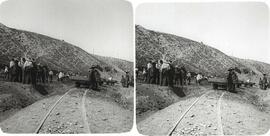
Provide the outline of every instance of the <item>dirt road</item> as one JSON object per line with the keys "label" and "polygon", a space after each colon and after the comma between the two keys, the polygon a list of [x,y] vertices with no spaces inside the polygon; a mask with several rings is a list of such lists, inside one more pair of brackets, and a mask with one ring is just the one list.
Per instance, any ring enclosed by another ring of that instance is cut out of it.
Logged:
{"label": "dirt road", "polygon": [[[233,94],[225,91],[217,90],[213,90],[209,87],[207,87],[203,90],[193,90],[196,91],[203,92],[201,97],[192,97],[188,99],[183,99],[178,102],[173,104],[166,108],[157,112],[151,116],[142,121],[138,123],[137,128],[141,134],[150,135],[256,135],[265,134],[269,130],[270,126],[270,113],[266,110],[261,110],[261,109],[258,103],[252,103],[252,99],[253,95],[247,93],[257,88],[244,88],[240,88],[238,94]],[[265,102],[264,100],[259,103]],[[206,95],[205,92],[209,92]],[[257,92],[260,90],[256,90]]]}
{"label": "dirt road", "polygon": [[112,132],[116,133],[129,131],[132,127],[133,117],[133,111],[123,108],[119,104],[112,100],[101,97],[97,97],[98,92],[84,88],[73,88],[65,90],[69,91],[59,102],[51,112],[39,130],[36,128],[40,125],[45,116],[55,103],[64,93],[54,95],[36,102],[29,106],[21,110],[11,117],[0,123],[2,131],[9,133],[34,133],[38,130],[38,133],[104,133],[108,133]]}

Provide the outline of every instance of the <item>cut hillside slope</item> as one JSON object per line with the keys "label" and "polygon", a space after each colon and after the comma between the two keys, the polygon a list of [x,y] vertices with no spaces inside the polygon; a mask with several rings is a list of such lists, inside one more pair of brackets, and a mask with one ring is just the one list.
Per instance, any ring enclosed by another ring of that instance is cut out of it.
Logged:
{"label": "cut hillside slope", "polygon": [[249,61],[249,66],[241,60],[233,58],[214,48],[198,42],[189,39],[174,35],[170,34],[153,31],[142,27],[143,26],[136,25],[136,63],[138,67],[145,66],[149,60],[157,60],[159,59],[172,60],[174,64],[184,66],[191,71],[196,72],[201,72],[205,74],[209,74],[213,75],[224,76],[228,68],[233,67],[237,67],[241,69],[241,70],[252,66],[252,70],[257,74],[261,74],[261,72],[269,73],[270,69],[266,68],[270,66],[269,64],[261,65],[257,65],[261,63],[254,61]]}
{"label": "cut hillside slope", "polygon": [[[31,32],[14,29],[6,26],[0,23],[0,64],[8,64],[9,60],[15,57],[30,57],[36,59],[36,61],[49,66],[49,68],[56,70],[68,71],[84,73],[87,73],[90,66],[99,64],[103,68],[107,67],[111,69],[111,71],[105,73],[113,73],[118,72],[123,73],[124,69],[123,71],[120,67],[116,70],[112,69],[117,67],[97,58],[97,57],[93,55],[88,53],[80,48],[64,41],[65,40],[60,40],[56,39],[43,35]],[[114,60],[120,62],[123,60],[117,59]]]}
{"label": "cut hillside slope", "polygon": [[133,62],[131,62],[129,61],[116,58],[101,56],[95,55],[99,60],[103,60],[101,61],[108,63],[106,64],[111,64],[112,66],[116,66],[113,68],[118,69],[116,68],[120,69],[124,71],[128,71],[133,74]]}
{"label": "cut hillside slope", "polygon": [[270,73],[270,64],[268,64],[263,62],[247,59],[243,59],[232,57],[233,58],[240,63],[241,63],[247,67],[250,69],[248,70],[251,70],[260,75],[261,77],[263,73],[266,73],[268,76]]}

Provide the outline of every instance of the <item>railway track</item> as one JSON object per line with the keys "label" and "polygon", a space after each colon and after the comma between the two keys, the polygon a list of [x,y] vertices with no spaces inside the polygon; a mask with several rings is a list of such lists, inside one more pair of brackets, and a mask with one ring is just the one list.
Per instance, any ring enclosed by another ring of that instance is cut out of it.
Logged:
{"label": "railway track", "polygon": [[222,123],[221,112],[221,102],[222,98],[225,93],[224,91],[220,96],[218,102],[217,110],[218,112],[217,111],[218,125],[219,131],[218,135],[224,135]]}
{"label": "railway track", "polygon": [[[36,134],[38,134],[46,121],[48,118],[50,114],[51,116],[52,111],[58,106],[56,105],[59,105],[68,94],[73,91],[77,89],[74,88],[69,89],[65,94],[64,94],[53,104],[45,115],[42,119],[35,131]],[[87,88],[84,92],[81,103],[81,109],[84,122],[85,127],[85,131],[86,133],[90,133],[90,130],[89,125],[87,121],[85,106],[85,101],[86,95],[89,90]]]}
{"label": "railway track", "polygon": [[85,100],[88,90],[89,89],[86,89],[83,96],[82,101],[82,105],[81,103],[82,108],[81,106],[83,119],[84,120],[84,124],[86,127],[84,128],[86,128],[85,132],[86,130],[86,133],[91,133],[88,121],[87,120],[87,114],[85,104]]}
{"label": "railway track", "polygon": [[[209,94],[215,92],[213,91],[209,91],[205,93],[196,99],[184,112],[180,117],[173,125],[173,127],[171,127],[166,135],[167,136],[171,136],[177,127],[183,119],[196,104],[204,97]],[[218,101],[217,110],[218,126],[219,130],[218,135],[223,135],[223,130],[221,120],[221,112],[220,108],[221,106],[221,100],[224,94],[224,91],[219,97]]]}

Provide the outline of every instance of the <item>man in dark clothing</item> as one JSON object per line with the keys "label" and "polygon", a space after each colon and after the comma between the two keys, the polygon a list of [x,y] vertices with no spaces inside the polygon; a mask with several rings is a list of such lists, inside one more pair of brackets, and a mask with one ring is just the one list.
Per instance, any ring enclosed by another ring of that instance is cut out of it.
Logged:
{"label": "man in dark clothing", "polygon": [[50,82],[52,82],[53,78],[53,74],[54,74],[52,70],[50,70],[49,73]]}
{"label": "man in dark clothing", "polygon": [[15,64],[11,66],[10,70],[11,78],[11,82],[18,82],[19,74],[19,70],[18,61],[14,59],[12,60],[14,63]]}
{"label": "man in dark clothing", "polygon": [[129,87],[130,79],[129,72],[128,71],[126,72],[125,81],[126,83],[125,84],[127,88]]}
{"label": "man in dark clothing", "polygon": [[42,81],[42,75],[43,71],[42,70],[42,66],[39,64],[37,64],[37,77],[36,81],[41,83]]}
{"label": "man in dark clothing", "polygon": [[175,81],[175,85],[177,85],[178,87],[178,85],[182,86],[182,77],[181,70],[177,65],[175,68],[175,75],[174,79]]}
{"label": "man in dark clothing", "polygon": [[168,73],[168,79],[170,88],[171,87],[173,87],[174,71],[175,72],[174,66],[173,65],[171,60],[169,64],[170,65],[170,69]]}
{"label": "man in dark clothing", "polygon": [[94,90],[98,90],[98,85],[99,87],[98,80],[100,79],[100,75],[96,68],[96,66],[92,66],[89,72],[89,78],[90,84],[90,88]]}
{"label": "man in dark clothing", "polygon": [[190,85],[191,79],[191,73],[189,72],[188,71],[187,76],[188,85]]}
{"label": "man in dark clothing", "polygon": [[227,71],[229,71],[227,78],[227,82],[228,86],[227,84],[227,90],[231,92],[236,93],[235,88],[235,84],[237,77],[236,73],[235,73],[233,68],[231,68]]}
{"label": "man in dark clothing", "polygon": [[159,85],[162,85],[163,81],[162,82],[163,78],[162,67],[163,61],[161,60],[158,62],[160,63],[159,74]]}
{"label": "man in dark clothing", "polygon": [[26,59],[25,58],[21,58],[21,63],[20,63],[22,71],[22,78],[21,80],[22,84],[25,79],[24,65],[24,64],[26,61]]}
{"label": "man in dark clothing", "polygon": [[150,70],[153,66],[152,67],[152,62],[150,60],[147,64],[147,83],[150,84],[150,80],[151,80],[150,75],[150,73],[151,75]]}
{"label": "man in dark clothing", "polygon": [[32,82],[31,75],[31,70],[33,66],[32,61],[28,58],[27,58],[24,64],[24,79],[23,83],[31,84],[30,83]]}
{"label": "man in dark clothing", "polygon": [[167,63],[163,63],[161,67],[162,71],[162,86],[168,86],[169,82],[169,77],[170,69],[170,65]]}
{"label": "man in dark clothing", "polygon": [[260,89],[263,89],[263,82],[261,78],[259,80],[259,85]]}
{"label": "man in dark clothing", "polygon": [[31,75],[31,81],[32,85],[36,85],[37,69],[37,66],[33,58],[32,63],[33,67],[31,69],[31,73],[30,71]]}
{"label": "man in dark clothing", "polygon": [[124,88],[126,85],[125,86],[126,81],[124,75],[122,75],[121,82],[121,83]]}
{"label": "man in dark clothing", "polygon": [[186,85],[187,76],[187,72],[184,66],[181,67],[182,75],[182,80],[184,85]]}
{"label": "man in dark clothing", "polygon": [[21,82],[22,82],[23,76],[23,68],[24,62],[22,57],[18,63],[18,81]]}
{"label": "man in dark clothing", "polygon": [[162,69],[162,86],[168,86],[168,75],[169,71],[168,66],[166,69]]}
{"label": "man in dark clothing", "polygon": [[266,90],[268,85],[268,82],[266,74],[263,74],[262,84],[263,86],[263,90]]}
{"label": "man in dark clothing", "polygon": [[44,76],[43,74],[44,78],[44,82],[47,83],[48,83],[48,79],[49,73],[48,75],[49,70],[48,72],[48,67],[47,66],[43,66],[43,72]]}
{"label": "man in dark clothing", "polygon": [[155,82],[158,86],[160,83],[160,77],[161,65],[160,61],[162,60],[158,60],[155,66],[156,68],[156,78]]}
{"label": "man in dark clothing", "polygon": [[154,62],[152,62],[152,66],[149,70],[149,76],[150,80],[149,78],[149,84],[155,84],[156,82],[156,71],[157,71],[156,67],[156,63]]}
{"label": "man in dark clothing", "polygon": [[180,82],[181,86],[184,85],[185,85],[185,73],[186,73],[184,69],[181,67],[180,72],[181,77],[180,78]]}

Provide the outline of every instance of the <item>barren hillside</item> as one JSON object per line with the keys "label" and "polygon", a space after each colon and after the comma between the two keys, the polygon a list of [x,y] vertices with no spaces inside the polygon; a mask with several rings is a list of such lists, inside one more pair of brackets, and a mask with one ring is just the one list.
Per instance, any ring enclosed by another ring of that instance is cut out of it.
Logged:
{"label": "barren hillside", "polygon": [[[47,36],[31,32],[14,29],[6,26],[0,23],[0,64],[7,64],[11,58],[18,57],[23,57],[28,56],[33,58],[37,60],[37,62],[48,65],[51,69],[78,72],[84,73],[88,72],[89,67],[94,64],[94,65],[99,64],[102,68],[110,70],[105,72],[109,73],[116,73],[114,72],[123,73],[124,69],[116,65],[112,65],[115,63],[107,63],[110,61],[105,61],[100,57],[90,54],[78,47],[62,40],[55,39]],[[125,63],[131,67],[132,67],[132,62],[127,62],[120,59],[114,59],[114,62],[121,63]]]}
{"label": "barren hillside", "polygon": [[205,74],[217,75],[221,76],[224,75],[229,67],[237,67],[241,69],[249,69],[256,73],[254,74],[260,75],[263,73],[270,73],[269,64],[249,60],[245,60],[231,57],[216,49],[205,44],[188,39],[178,36],[170,34],[149,30],[141,26],[136,25],[136,65],[140,67],[141,66],[145,66],[148,61],[162,59],[168,60],[172,60],[175,65],[185,66],[189,70],[195,72],[202,72]]}

